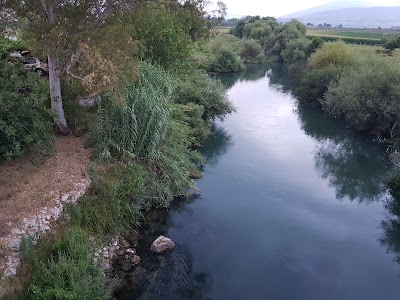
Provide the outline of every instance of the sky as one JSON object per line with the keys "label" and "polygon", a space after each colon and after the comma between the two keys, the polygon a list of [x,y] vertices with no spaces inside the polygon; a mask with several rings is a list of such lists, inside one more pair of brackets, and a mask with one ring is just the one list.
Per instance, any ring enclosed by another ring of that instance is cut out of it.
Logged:
{"label": "sky", "polygon": [[[240,17],[248,15],[273,16],[278,17],[313,7],[332,2],[332,0],[222,0],[228,7],[228,18],[235,17]],[[400,0],[367,0],[367,2],[376,3],[376,6],[400,6]]]}

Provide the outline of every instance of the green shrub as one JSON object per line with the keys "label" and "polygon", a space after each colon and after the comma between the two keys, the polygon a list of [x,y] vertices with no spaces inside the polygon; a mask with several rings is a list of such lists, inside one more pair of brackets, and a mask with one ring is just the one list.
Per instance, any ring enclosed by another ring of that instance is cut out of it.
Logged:
{"label": "green shrub", "polygon": [[32,243],[28,240],[23,241],[21,247],[24,258],[30,267],[32,274],[32,280],[24,299],[41,300],[52,300],[56,299],[65,300],[103,300],[110,296],[110,285],[101,268],[95,265],[92,255],[93,251],[86,233],[79,229],[68,229],[59,240],[52,245],[52,252],[50,256],[42,255],[34,248]]}
{"label": "green shrub", "polygon": [[209,64],[208,69],[208,71],[220,73],[225,73],[236,72],[244,69],[245,68],[243,63],[238,55],[232,51],[227,49],[221,49],[220,51]]}
{"label": "green shrub", "polygon": [[206,51],[207,51],[214,55],[218,54],[222,49],[228,49],[236,53],[238,53],[239,50],[243,40],[235,36],[227,34],[219,34],[214,37],[214,38],[210,39],[208,43],[205,46]]}
{"label": "green shrub", "polygon": [[306,66],[305,65],[303,70],[295,69],[298,73],[294,76],[296,77],[297,85],[295,89],[295,93],[300,99],[313,105],[319,106],[328,88],[331,83],[337,80],[344,70],[333,65],[329,65],[325,67],[317,69],[313,69]]}
{"label": "green shrub", "polygon": [[71,129],[79,129],[88,130],[91,124],[93,124],[95,116],[96,106],[89,108],[83,107],[79,105],[79,97],[87,94],[80,81],[72,79],[63,79],[61,83],[62,87],[63,106],[67,121]]}
{"label": "green shrub", "polygon": [[335,42],[333,43],[324,43],[321,48],[311,55],[303,69],[294,68],[294,70],[301,72],[297,76],[295,93],[303,100],[314,105],[321,105],[321,101],[327,91],[330,84],[338,80],[341,75],[346,72],[352,67],[359,63],[356,57],[343,42]]}
{"label": "green shrub", "polygon": [[245,63],[261,63],[265,62],[265,57],[264,50],[260,44],[255,40],[249,39],[247,39],[242,41],[240,46],[239,53],[240,57],[242,58]]}
{"label": "green shrub", "polygon": [[[162,69],[144,62],[141,67],[141,73],[139,81],[127,89],[122,100],[110,94],[100,108],[95,132],[95,142],[100,158],[106,159],[103,169],[98,172],[99,176],[92,179],[93,195],[102,199],[107,199],[104,206],[112,214],[110,221],[114,216],[128,224],[134,222],[139,212],[154,206],[162,206],[167,207],[174,197],[187,194],[188,189],[194,184],[190,178],[196,168],[195,164],[201,157],[191,149],[193,139],[193,131],[185,114],[175,112],[181,110],[182,106],[177,107],[172,100],[175,91],[176,83],[169,74]],[[89,224],[95,220],[95,213],[91,213],[88,217],[83,215],[84,223]],[[93,203],[94,199],[88,199],[89,203]],[[129,220],[130,215],[134,217]]]}
{"label": "green shrub", "polygon": [[17,51],[26,50],[26,47],[23,42],[19,41],[15,41],[5,38],[1,38],[0,36],[0,60],[6,59],[8,58],[10,53],[14,51]]}
{"label": "green shrub", "polygon": [[330,85],[323,102],[325,109],[331,114],[343,116],[351,125],[360,130],[367,131],[377,134],[388,133],[400,118],[400,70],[389,61],[383,58],[369,58],[358,67],[340,77],[339,81]]}
{"label": "green shrub", "polygon": [[207,121],[212,121],[216,119],[221,119],[228,114],[232,113],[234,109],[226,94],[226,90],[220,81],[212,78],[205,73],[195,72],[194,74],[186,76],[179,81],[179,89],[176,90],[175,95],[175,101],[180,104],[185,104],[192,103],[204,107],[203,120]]}
{"label": "green shrub", "polygon": [[302,37],[294,40],[290,40],[286,46],[286,48],[282,51],[281,55],[284,62],[289,64],[296,63],[301,61],[305,61],[308,57],[308,52],[311,44],[309,40],[304,37]]}
{"label": "green shrub", "polygon": [[181,15],[179,15],[179,10],[174,9],[174,7],[158,3],[144,2],[136,6],[134,10],[128,10],[119,17],[121,22],[126,28],[131,36],[136,40],[140,41],[141,46],[141,57],[146,60],[150,61],[155,64],[160,65],[168,69],[176,67],[187,60],[189,56],[189,52],[191,44],[191,38],[188,26],[183,20]]}
{"label": "green shrub", "polygon": [[309,57],[310,56],[314,53],[319,49],[321,48],[324,42],[324,41],[321,37],[315,36],[317,37],[312,37],[311,41],[309,45],[307,53]]}
{"label": "green shrub", "polygon": [[34,146],[40,151],[48,150],[52,143],[52,123],[50,111],[47,106],[48,92],[46,84],[32,74],[27,73],[19,64],[4,60],[0,62],[0,158],[5,158],[9,159],[22,155],[28,150]]}
{"label": "green shrub", "polygon": [[276,26],[271,36],[262,42],[266,51],[267,57],[279,61],[283,61],[282,54],[288,44],[291,40],[295,40],[300,38],[305,37],[306,29],[303,24],[296,20],[289,21],[290,22]]}
{"label": "green shrub", "polygon": [[355,54],[349,48],[344,42],[334,42],[330,43],[325,43],[310,57],[309,62],[309,66],[314,69],[320,69],[330,65],[337,67],[346,68],[353,66],[357,63],[357,58]]}

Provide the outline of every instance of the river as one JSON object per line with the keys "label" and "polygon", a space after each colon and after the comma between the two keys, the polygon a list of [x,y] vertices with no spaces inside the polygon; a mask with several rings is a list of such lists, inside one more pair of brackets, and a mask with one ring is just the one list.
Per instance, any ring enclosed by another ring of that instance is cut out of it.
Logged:
{"label": "river", "polygon": [[[391,168],[385,145],[351,130],[340,120],[325,116],[318,110],[300,105],[293,94],[283,65],[250,65],[245,72],[219,76],[229,89],[229,96],[238,111],[217,124],[203,152],[207,159],[203,178],[196,182],[202,196],[192,201],[178,203],[167,213],[157,234],[164,233],[178,245],[178,249],[165,260],[151,282],[145,287],[140,299],[192,299],[239,300],[294,299],[315,300],[400,299],[400,265],[396,261],[400,261],[400,224],[395,213],[400,211],[385,190],[384,182]],[[128,288],[118,299],[134,299]]]}

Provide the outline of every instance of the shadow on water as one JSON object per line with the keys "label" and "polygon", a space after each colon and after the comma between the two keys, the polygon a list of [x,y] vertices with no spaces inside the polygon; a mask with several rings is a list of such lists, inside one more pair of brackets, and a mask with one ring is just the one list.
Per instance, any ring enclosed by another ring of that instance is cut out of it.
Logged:
{"label": "shadow on water", "polygon": [[208,137],[207,141],[204,146],[199,150],[203,156],[205,160],[207,165],[214,166],[217,164],[219,159],[224,155],[225,155],[229,148],[233,146],[234,142],[233,142],[231,137],[221,125],[213,124],[211,131],[211,135]]}

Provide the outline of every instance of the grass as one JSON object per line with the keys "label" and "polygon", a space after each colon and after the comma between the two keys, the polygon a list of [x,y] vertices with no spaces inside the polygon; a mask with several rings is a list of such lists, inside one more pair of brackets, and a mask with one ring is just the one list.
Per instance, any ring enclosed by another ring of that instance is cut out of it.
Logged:
{"label": "grass", "polygon": [[400,67],[400,50],[395,50],[392,54],[392,56],[388,56],[387,54],[383,52],[383,48],[380,46],[357,45],[356,45],[352,44],[354,45],[348,45],[348,48],[349,46],[352,52],[353,50],[355,54],[356,53],[361,57],[372,57],[381,56],[392,60],[392,62]]}
{"label": "grass", "polygon": [[217,29],[216,27],[216,32],[222,34],[229,34],[231,27],[218,27]]}

